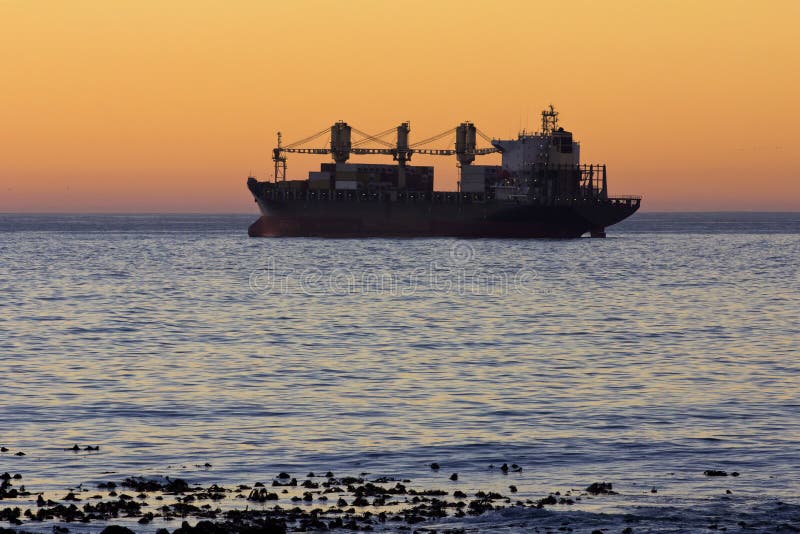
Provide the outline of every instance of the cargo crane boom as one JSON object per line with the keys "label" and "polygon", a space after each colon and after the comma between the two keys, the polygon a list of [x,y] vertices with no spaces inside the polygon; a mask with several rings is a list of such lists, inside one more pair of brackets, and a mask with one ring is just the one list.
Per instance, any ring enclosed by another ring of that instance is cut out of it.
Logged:
{"label": "cargo crane boom", "polygon": [[[323,155],[332,153],[332,149],[328,148],[288,148],[282,147],[279,152],[284,153],[312,154]],[[394,149],[368,148],[351,148],[350,153],[358,155],[394,155],[398,152]],[[442,156],[452,156],[458,154],[455,149],[409,149],[407,153],[416,154]],[[473,150],[465,153],[475,155],[484,155],[501,152],[498,148],[493,147]]]}
{"label": "cargo crane boom", "polygon": [[[495,146],[488,148],[476,148],[476,134],[491,143],[492,139],[481,132],[470,122],[464,122],[457,126],[414,144],[409,144],[410,123],[404,122],[396,128],[392,128],[378,134],[370,135],[349,125],[345,122],[339,121],[331,127],[286,146],[282,145],[280,131],[278,135],[278,145],[273,151],[273,160],[275,164],[275,180],[285,180],[286,172],[286,153],[325,155],[330,154],[336,163],[345,163],[351,154],[362,155],[391,155],[400,167],[400,186],[404,185],[405,166],[414,154],[437,156],[456,156],[460,165],[469,165],[479,156],[502,152],[502,148]],[[442,149],[424,148],[424,146],[455,133],[455,145],[453,149]],[[311,148],[301,146],[325,135],[330,133],[330,146],[323,148]],[[393,144],[381,138],[396,131],[396,142]],[[363,147],[357,145],[374,142],[385,146],[381,148]],[[350,140],[353,131],[363,138],[354,143]]]}

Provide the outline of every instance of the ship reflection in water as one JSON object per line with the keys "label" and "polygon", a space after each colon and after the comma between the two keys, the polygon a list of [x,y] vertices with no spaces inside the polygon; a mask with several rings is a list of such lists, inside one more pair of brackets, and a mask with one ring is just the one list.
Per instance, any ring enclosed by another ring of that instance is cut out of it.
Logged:
{"label": "ship reflection in water", "polygon": [[[633,196],[609,197],[606,165],[580,163],[580,145],[569,132],[558,126],[558,113],[551,107],[542,113],[542,131],[535,133],[521,132],[515,140],[491,139],[469,122],[417,143],[409,144],[410,124],[406,123],[376,135],[369,135],[343,122],[299,142],[283,146],[280,134],[272,156],[275,164],[274,182],[260,182],[251,176],[247,183],[263,216],[249,227],[250,236],[389,237],[448,236],[452,237],[573,238],[589,233],[594,237],[605,237],[606,228],[630,216],[639,208],[641,199]],[[434,192],[434,168],[408,165],[413,154],[456,156],[460,169],[459,192]],[[322,164],[320,172],[311,172],[307,180],[286,180],[286,153],[330,154],[336,162]],[[398,165],[353,164],[347,162],[351,154],[380,154],[392,156]],[[474,165],[475,157],[493,153],[502,153],[502,164],[498,166]],[[425,146],[455,133],[454,149],[432,149]],[[309,148],[300,146],[311,142],[330,132],[330,148]],[[478,135],[492,145],[488,148],[477,148]],[[393,133],[397,136],[393,145],[382,138]],[[383,145],[379,148],[365,147],[369,143]],[[362,137],[353,142],[353,132]]]}

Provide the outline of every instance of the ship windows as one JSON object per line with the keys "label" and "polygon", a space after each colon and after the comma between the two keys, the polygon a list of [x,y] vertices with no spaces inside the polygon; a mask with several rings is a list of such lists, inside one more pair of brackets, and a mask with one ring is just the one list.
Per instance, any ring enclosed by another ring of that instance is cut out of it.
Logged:
{"label": "ship windows", "polygon": [[572,138],[570,134],[565,135],[554,136],[552,142],[553,146],[558,146],[558,151],[561,153],[572,153],[573,151]]}

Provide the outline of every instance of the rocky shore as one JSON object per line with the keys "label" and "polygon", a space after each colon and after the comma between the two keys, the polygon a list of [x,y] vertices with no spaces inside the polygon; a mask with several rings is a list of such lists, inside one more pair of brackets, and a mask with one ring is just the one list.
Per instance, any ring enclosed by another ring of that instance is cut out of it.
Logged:
{"label": "rocky shore", "polygon": [[[10,529],[0,527],[0,533],[39,531],[51,524],[53,534],[66,534],[80,525],[95,524],[103,534],[122,534],[144,530],[160,534],[217,533],[273,533],[319,531],[392,531],[456,533],[465,531],[461,528],[431,527],[431,523],[446,517],[480,516],[488,512],[512,507],[525,508],[564,507],[588,497],[614,493],[610,483],[594,482],[582,491],[550,494],[537,499],[514,499],[517,487],[510,484],[506,494],[490,491],[479,491],[469,494],[459,490],[417,487],[409,480],[384,477],[370,479],[364,476],[337,476],[332,472],[316,474],[312,472],[300,477],[282,471],[271,480],[227,487],[217,484],[205,486],[170,477],[131,477],[101,482],[89,488],[83,485],[66,490],[63,495],[47,495],[25,486],[23,474],[0,474],[0,522],[8,523]],[[504,464],[495,469],[504,474],[521,467]],[[445,477],[453,482],[459,478],[457,472]],[[431,464],[431,469],[438,470],[438,464]]]}
{"label": "rocky shore", "polygon": [[[712,482],[718,493],[705,508],[685,509],[668,508],[669,499],[659,502],[659,488],[638,486],[632,495],[630,485],[622,496],[609,481],[595,481],[578,488],[537,495],[524,486],[523,468],[513,462],[486,466],[490,488],[482,490],[469,483],[470,474],[447,471],[435,462],[423,467],[431,474],[418,480],[366,474],[342,475],[331,471],[294,473],[281,472],[262,480],[237,484],[209,482],[210,463],[194,466],[205,474],[203,484],[171,476],[117,476],[82,484],[59,491],[38,489],[26,484],[25,474],[9,471],[0,473],[0,534],[14,533],[23,534],[126,534],[144,532],[151,534],[176,534],[271,533],[338,531],[395,532],[453,534],[471,532],[577,532],[589,534],[631,534],[635,532],[754,531],[769,529],[800,533],[795,523],[800,520],[800,506],[778,500],[738,501],[726,481],[734,482],[741,476],[739,472],[710,469],[692,475],[695,480]],[[97,451],[99,447],[75,447],[64,450],[76,452]],[[0,452],[14,458],[25,456],[9,450],[4,446]],[[628,503],[621,512],[609,513],[623,502]],[[640,503],[631,509],[631,498]]]}

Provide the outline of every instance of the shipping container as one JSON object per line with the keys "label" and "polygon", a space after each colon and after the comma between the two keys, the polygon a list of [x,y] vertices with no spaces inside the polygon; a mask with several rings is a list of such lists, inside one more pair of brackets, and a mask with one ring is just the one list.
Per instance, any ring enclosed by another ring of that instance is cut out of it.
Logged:
{"label": "shipping container", "polygon": [[329,181],[331,177],[331,173],[326,171],[316,172],[313,171],[309,173],[309,181],[311,182],[324,180]]}
{"label": "shipping container", "polygon": [[358,190],[358,182],[354,180],[339,180],[337,179],[335,183],[335,188],[338,190]]}
{"label": "shipping container", "polygon": [[463,165],[461,169],[460,191],[465,192],[483,192],[487,191],[498,182],[498,180],[502,173],[502,169],[500,166],[480,165]]}
{"label": "shipping container", "polygon": [[[344,181],[353,181],[358,183],[358,188],[371,191],[379,191],[398,187],[399,181],[399,165],[387,164],[345,163],[322,163],[318,174],[329,172],[335,182]],[[413,191],[432,191],[434,184],[434,168],[430,166],[406,166],[406,189]],[[308,179],[311,180],[311,173]]]}

